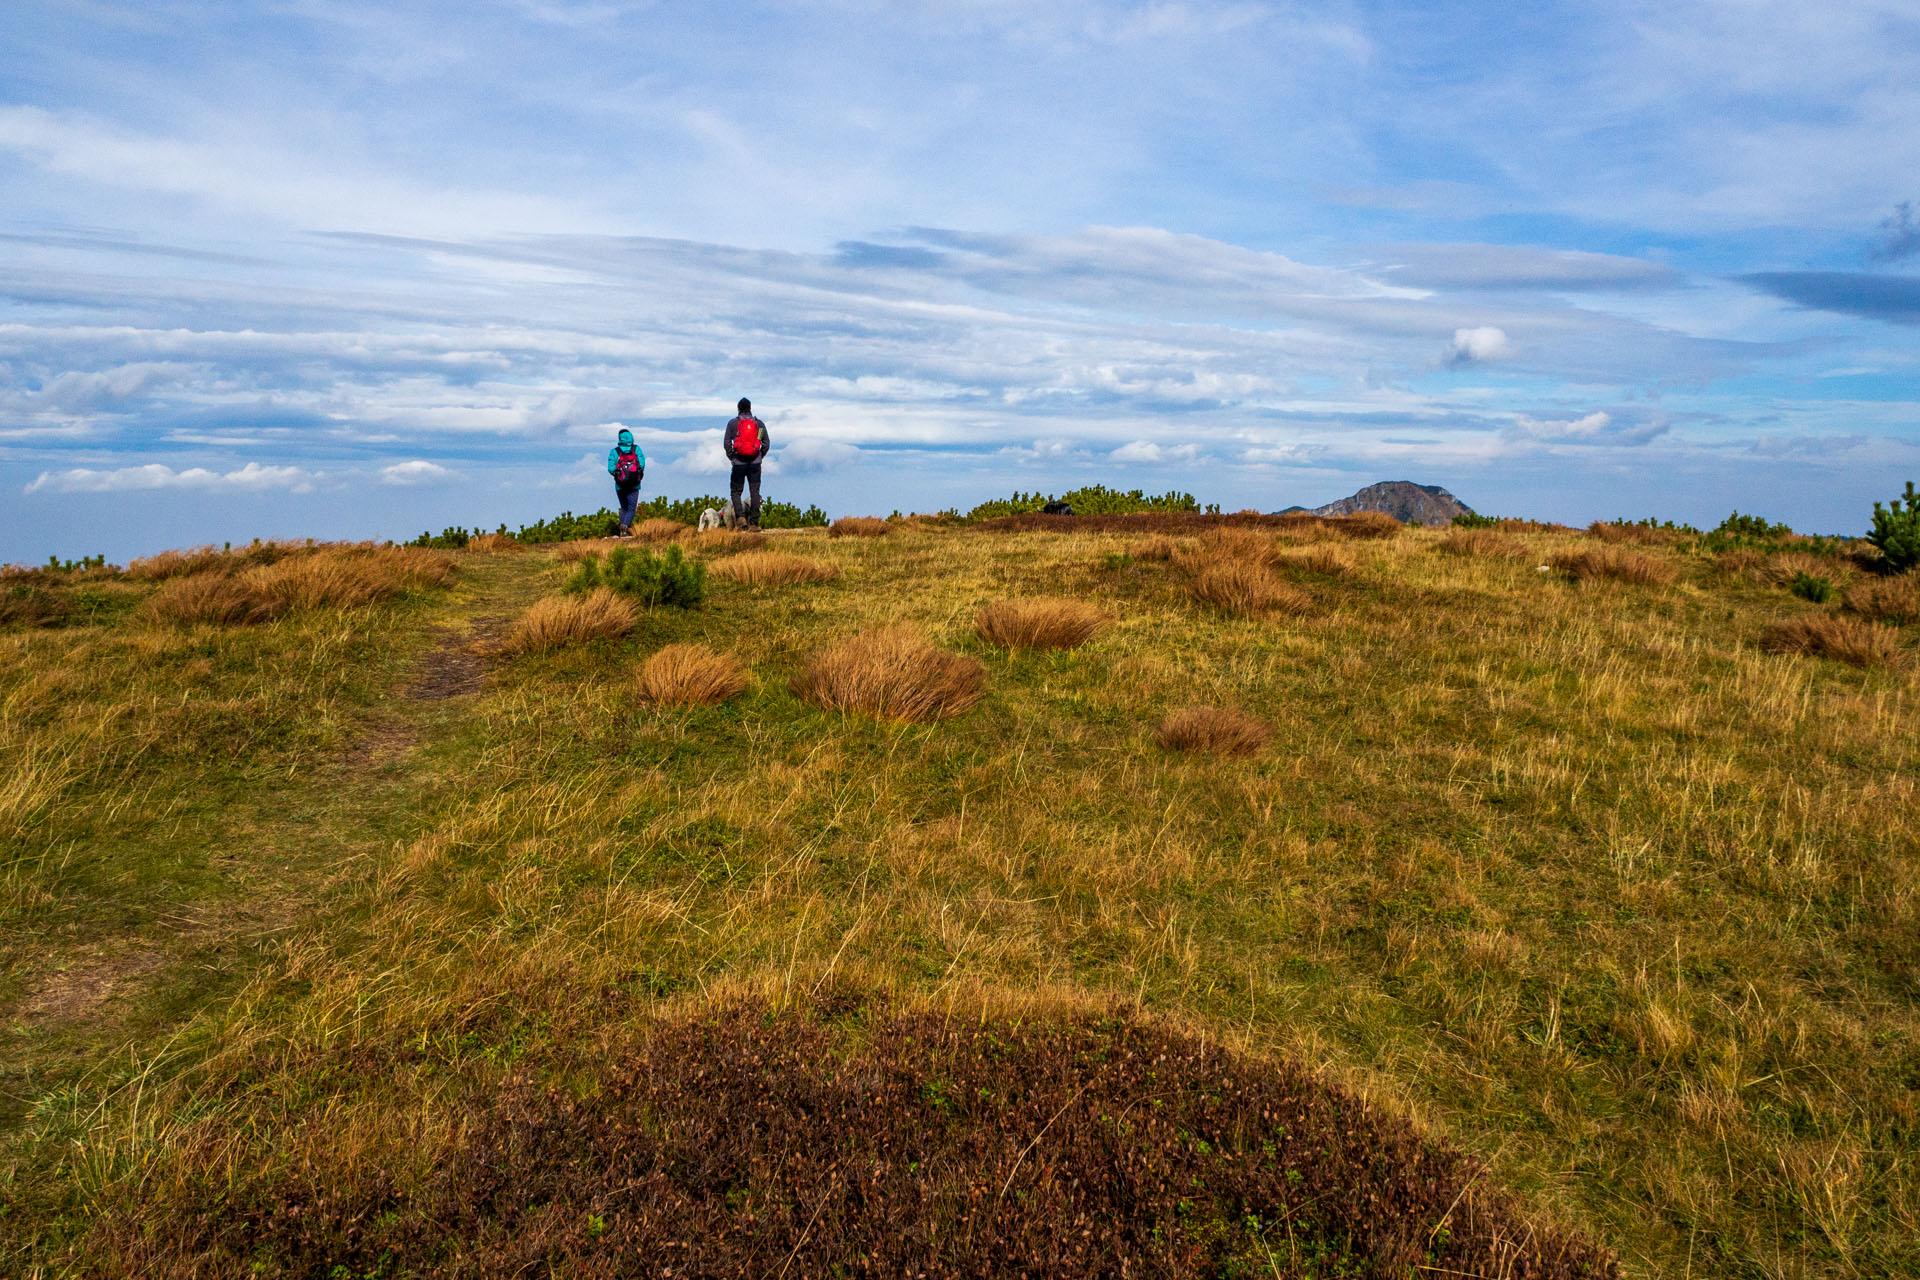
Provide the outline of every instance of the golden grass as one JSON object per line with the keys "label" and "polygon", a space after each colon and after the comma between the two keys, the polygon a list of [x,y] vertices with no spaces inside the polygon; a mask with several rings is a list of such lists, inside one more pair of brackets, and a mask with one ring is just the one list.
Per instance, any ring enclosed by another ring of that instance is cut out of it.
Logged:
{"label": "golden grass", "polygon": [[1269,561],[1271,567],[1279,571],[1315,574],[1328,577],[1344,577],[1355,572],[1357,565],[1352,552],[1337,544],[1318,543],[1301,548],[1288,548],[1277,551]]}
{"label": "golden grass", "polygon": [[712,566],[711,572],[717,576],[751,585],[785,585],[829,581],[840,577],[838,567],[816,562],[803,557],[778,551],[748,550],[720,561]]}
{"label": "golden grass", "polygon": [[1241,561],[1262,566],[1270,566],[1277,560],[1281,546],[1272,534],[1253,529],[1225,527],[1210,530],[1192,539],[1179,542],[1172,547],[1169,554],[1170,563],[1176,568],[1190,574],[1196,574],[1211,566],[1230,561]]}
{"label": "golden grass", "polygon": [[656,517],[643,520],[631,528],[633,538],[652,543],[662,543],[672,541],[686,535],[696,532],[695,527],[675,520]]}
{"label": "golden grass", "polygon": [[1147,562],[1166,562],[1176,553],[1180,544],[1174,539],[1165,535],[1154,535],[1147,538],[1133,542],[1126,547],[1125,552],[1132,560]]}
{"label": "golden grass", "polygon": [[448,585],[456,574],[452,559],[442,552],[390,546],[324,550],[244,571],[238,578],[244,587],[292,608],[330,608],[353,607],[391,598],[407,591]]}
{"label": "golden grass", "polygon": [[734,655],[717,653],[699,644],[677,644],[664,647],[649,657],[641,668],[638,685],[641,696],[650,702],[662,705],[708,705],[726,701],[744,691],[750,683],[749,674]]}
{"label": "golden grass", "polygon": [[852,537],[877,538],[893,533],[893,527],[887,520],[875,517],[860,517],[848,516],[833,521],[828,531],[830,537]]}
{"label": "golden grass", "polygon": [[1237,709],[1216,707],[1194,707],[1176,711],[1166,717],[1156,730],[1156,739],[1165,749],[1186,752],[1203,752],[1235,756],[1255,755],[1266,743],[1273,732],[1266,722]]}
{"label": "golden grass", "polygon": [[1821,656],[1857,666],[1897,666],[1903,658],[1896,629],[1845,616],[1821,613],[1801,615],[1772,624],[1763,632],[1762,647],[1771,652]]}
{"label": "golden grass", "polygon": [[[555,560],[563,564],[572,563],[591,557],[596,557],[615,547],[623,545],[623,540],[616,538],[592,538],[571,540],[550,544],[548,548]],[[683,529],[688,527],[676,524],[676,528]]]}
{"label": "golden grass", "polygon": [[600,639],[613,639],[629,633],[637,623],[640,610],[633,602],[605,587],[585,593],[547,597],[537,602],[517,619],[502,647],[506,653],[539,652]]}
{"label": "golden grass", "polygon": [[828,710],[859,711],[892,720],[913,721],[956,715],[976,705],[984,695],[985,669],[977,660],[937,647],[914,627],[898,625],[858,633],[833,643],[813,655],[791,686],[803,701]]}
{"label": "golden grass", "polygon": [[1228,559],[1205,565],[1192,574],[1188,583],[1189,594],[1196,600],[1231,613],[1264,616],[1274,614],[1303,614],[1311,608],[1312,600],[1305,592],[1278,579],[1264,564],[1252,560]]}
{"label": "golden grass", "polygon": [[1731,576],[1751,577],[1756,575],[1766,562],[1766,557],[1761,553],[1752,549],[1740,548],[1716,554],[1713,561],[1716,571]]}
{"label": "golden grass", "polygon": [[466,548],[471,551],[486,552],[500,552],[518,549],[521,545],[514,536],[497,532],[480,535],[469,540]]}
{"label": "golden grass", "polygon": [[1550,562],[1560,572],[1577,581],[1610,580],[1650,586],[1671,584],[1677,576],[1677,570],[1668,562],[1646,554],[1611,546],[1564,551],[1553,556]]}
{"label": "golden grass", "polygon": [[1845,593],[1843,607],[1849,612],[1871,620],[1901,625],[1920,625],[1920,572],[1910,572],[1901,576],[1871,578]]}
{"label": "golden grass", "polygon": [[1526,548],[1510,537],[1488,528],[1454,528],[1433,546],[1436,551],[1455,556],[1496,559],[1520,559],[1526,556]]}
{"label": "golden grass", "polygon": [[1328,518],[1330,527],[1340,536],[1352,540],[1373,540],[1393,537],[1405,531],[1407,527],[1404,523],[1386,513],[1369,511]]}
{"label": "golden grass", "polygon": [[1628,544],[1648,546],[1659,546],[1670,545],[1685,535],[1676,530],[1635,523],[1596,521],[1588,527],[1587,532],[1590,537],[1605,544]]}
{"label": "golden grass", "polygon": [[177,625],[249,625],[269,621],[284,611],[287,602],[223,572],[208,571],[170,579],[146,601],[143,607],[146,616],[155,621]]}
{"label": "golden grass", "polygon": [[765,533],[749,531],[735,531],[722,529],[689,532],[685,539],[695,550],[712,555],[721,555],[759,550],[767,544]]}
{"label": "golden grass", "polygon": [[1053,597],[996,600],[981,610],[976,621],[977,634],[988,643],[1009,648],[1074,648],[1112,624],[1112,615],[1084,601]]}

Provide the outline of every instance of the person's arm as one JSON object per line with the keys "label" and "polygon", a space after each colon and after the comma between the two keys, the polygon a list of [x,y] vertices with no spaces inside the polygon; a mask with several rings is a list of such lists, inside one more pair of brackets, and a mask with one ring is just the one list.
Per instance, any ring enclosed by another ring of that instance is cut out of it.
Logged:
{"label": "person's arm", "polygon": [[763,460],[770,450],[770,435],[766,421],[761,418],[760,423],[760,447],[755,459],[757,461]]}
{"label": "person's arm", "polygon": [[643,450],[636,441],[634,449],[635,456],[638,464],[638,471],[636,477],[636,485],[644,481],[646,465],[646,457]]}
{"label": "person's arm", "polygon": [[618,457],[618,445],[609,450],[606,466],[607,472],[611,475],[615,474]]}
{"label": "person's arm", "polygon": [[735,444],[740,420],[736,417],[729,420],[723,435],[723,451],[730,461],[736,462],[740,461],[736,453]]}

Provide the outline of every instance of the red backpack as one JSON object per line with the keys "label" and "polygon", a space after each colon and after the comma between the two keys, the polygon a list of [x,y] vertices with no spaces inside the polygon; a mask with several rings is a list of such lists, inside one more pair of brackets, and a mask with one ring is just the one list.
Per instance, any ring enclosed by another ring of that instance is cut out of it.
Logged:
{"label": "red backpack", "polygon": [[761,438],[761,428],[757,420],[751,417],[741,417],[738,421],[735,444],[735,452],[744,458],[752,458],[760,452]]}
{"label": "red backpack", "polygon": [[625,484],[635,479],[640,471],[639,453],[635,450],[617,454],[615,463],[614,478],[617,484]]}

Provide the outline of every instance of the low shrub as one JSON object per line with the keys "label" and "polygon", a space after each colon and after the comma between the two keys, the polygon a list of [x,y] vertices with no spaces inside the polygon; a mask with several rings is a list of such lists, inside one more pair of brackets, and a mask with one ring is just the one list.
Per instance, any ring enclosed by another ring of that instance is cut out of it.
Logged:
{"label": "low shrub", "polygon": [[941,649],[912,627],[897,626],[848,636],[815,654],[791,684],[799,698],[823,709],[864,712],[887,719],[918,720],[958,714],[977,704],[984,694],[985,669],[977,660]]}
{"label": "low shrub", "polygon": [[1299,614],[1311,609],[1311,598],[1297,588],[1282,582],[1263,564],[1251,560],[1229,559],[1205,565],[1191,575],[1188,585],[1189,592],[1196,600],[1231,613],[1261,616],[1276,613]]}
{"label": "low shrub", "polygon": [[638,606],[605,587],[583,593],[545,598],[535,603],[517,620],[503,645],[505,652],[538,652],[599,639],[611,639],[625,635],[633,629],[638,619]]}
{"label": "low shrub", "polygon": [[1821,613],[1795,617],[1770,625],[1762,635],[1761,646],[1771,652],[1822,656],[1857,666],[1897,666],[1901,657],[1897,630],[1850,617]]}
{"label": "low shrub", "polygon": [[1904,573],[1920,566],[1920,497],[1912,480],[1905,483],[1904,495],[1893,499],[1890,504],[1875,503],[1871,529],[1866,536],[1868,542],[1878,549],[1887,568],[1896,573]]}
{"label": "low shrub", "polygon": [[[1016,492],[1008,499],[993,500],[976,506],[964,518],[971,522],[987,519],[1040,513],[1048,503],[1063,501],[1070,505],[1076,517],[1135,514],[1200,513],[1204,508],[1191,494],[1178,492],[1150,496],[1141,490],[1119,491],[1096,484],[1068,491],[1057,498],[1050,494]],[[1218,504],[1204,506],[1205,513],[1219,513]]]}
{"label": "low shrub", "polygon": [[1674,581],[1678,573],[1671,564],[1651,556],[1617,547],[1605,546],[1560,553],[1550,561],[1554,568],[1576,581],[1611,580],[1643,585],[1666,585]]}
{"label": "low shrub", "polygon": [[1510,537],[1485,526],[1454,528],[1437,542],[1434,549],[1445,554],[1465,557],[1518,560],[1526,555],[1526,549]]}
{"label": "low shrub", "polygon": [[1056,598],[1028,598],[996,601],[983,608],[977,618],[977,634],[988,643],[1007,648],[1074,648],[1113,623],[1112,616],[1084,601]]}
{"label": "low shrub", "polygon": [[848,516],[833,521],[828,531],[830,537],[881,537],[893,532],[893,526],[886,520],[874,517],[858,517]]}
{"label": "low shrub", "polygon": [[638,685],[641,696],[651,702],[662,705],[701,705],[718,703],[736,696],[748,686],[751,678],[738,660],[730,654],[719,654],[698,644],[678,644],[664,647],[648,658],[641,668]]}
{"label": "low shrub", "polygon": [[749,550],[722,560],[712,566],[711,572],[721,577],[751,585],[787,585],[834,580],[841,575],[837,568],[794,555],[775,551]]}
{"label": "low shrub", "polygon": [[643,549],[618,544],[603,557],[589,555],[581,558],[562,589],[569,593],[587,592],[603,586],[620,592],[647,606],[662,605],[684,608],[694,607],[704,599],[706,566],[686,558],[678,545],[669,546],[660,554]]}
{"label": "low shrub", "polygon": [[1920,624],[1920,575],[1908,574],[1897,577],[1869,579],[1845,593],[1843,609],[1871,620],[1904,625]]}
{"label": "low shrub", "polygon": [[1236,709],[1213,707],[1193,707],[1174,712],[1165,718],[1156,731],[1156,737],[1161,746],[1169,750],[1241,756],[1257,753],[1271,737],[1271,728],[1264,721]]}
{"label": "low shrub", "polygon": [[285,610],[285,602],[258,587],[221,571],[208,571],[168,580],[144,603],[144,612],[152,620],[175,625],[249,625],[269,621]]}
{"label": "low shrub", "polygon": [[1801,570],[1795,574],[1789,585],[1789,592],[1797,597],[1816,603],[1825,603],[1834,597],[1835,591],[1830,579]]}

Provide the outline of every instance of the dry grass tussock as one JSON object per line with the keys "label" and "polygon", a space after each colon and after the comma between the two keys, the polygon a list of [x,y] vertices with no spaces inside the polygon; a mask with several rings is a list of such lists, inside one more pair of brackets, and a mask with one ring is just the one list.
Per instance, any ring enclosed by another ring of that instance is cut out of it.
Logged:
{"label": "dry grass tussock", "polygon": [[631,532],[636,539],[652,543],[666,543],[695,532],[694,527],[675,520],[656,517],[643,520],[633,526]]}
{"label": "dry grass tussock", "polygon": [[1368,511],[1328,518],[1330,527],[1341,537],[1352,540],[1372,540],[1393,537],[1405,531],[1407,527],[1404,523],[1385,513]]}
{"label": "dry grass tussock", "polygon": [[1280,545],[1272,534],[1257,529],[1221,528],[1208,531],[1196,538],[1175,545],[1168,556],[1174,567],[1190,574],[1197,573],[1210,566],[1227,561],[1243,561],[1269,567],[1278,559]]}
{"label": "dry grass tussock", "polygon": [[322,544],[308,541],[265,540],[253,542],[239,548],[218,549],[208,546],[182,550],[167,550],[130,561],[124,572],[128,578],[147,581],[161,581],[214,570],[228,572],[252,566],[268,565],[293,556],[318,552],[373,548],[376,544]]}
{"label": "dry grass tussock", "polygon": [[420,549],[365,545],[322,549],[234,573],[212,570],[168,580],[144,605],[148,618],[178,625],[201,623],[236,625],[266,621],[289,609],[345,608],[374,603],[406,592],[448,585],[456,573],[450,556]]}
{"label": "dry grass tussock", "polygon": [[1768,556],[1757,572],[1763,581],[1777,585],[1790,583],[1801,573],[1818,578],[1836,579],[1847,573],[1849,566],[1838,557],[1824,557],[1800,551],[1791,551]]}
{"label": "dry grass tussock", "polygon": [[1175,555],[1181,544],[1166,535],[1156,535],[1131,543],[1126,548],[1126,553],[1130,559],[1143,562],[1167,562]]}
{"label": "dry grass tussock", "polygon": [[505,652],[539,652],[600,639],[616,638],[630,632],[638,620],[639,610],[635,604],[605,587],[581,594],[549,597],[536,602],[517,620],[502,647]]}
{"label": "dry grass tussock", "polygon": [[641,668],[638,685],[642,698],[659,705],[702,705],[723,702],[745,691],[751,679],[737,658],[730,654],[720,654],[698,644],[677,644],[664,647],[648,658]]}
{"label": "dry grass tussock", "polygon": [[481,552],[500,552],[518,549],[521,545],[513,535],[496,532],[481,535],[469,540],[466,550]]}
{"label": "dry grass tussock", "polygon": [[1766,555],[1751,549],[1741,548],[1719,553],[1714,558],[1714,566],[1717,572],[1730,576],[1743,577],[1755,577],[1766,562]]}
{"label": "dry grass tussock", "polygon": [[785,585],[829,581],[840,577],[840,571],[834,566],[823,564],[789,553],[761,550],[749,550],[722,560],[713,566],[712,572],[717,576],[752,585]]}
{"label": "dry grass tussock", "polygon": [[1314,574],[1329,577],[1344,577],[1355,572],[1357,565],[1352,552],[1341,546],[1333,544],[1311,544],[1305,548],[1279,550],[1270,560],[1271,567],[1279,571]]}
{"label": "dry grass tussock", "polygon": [[759,550],[767,545],[765,533],[716,529],[703,531],[692,531],[686,539],[695,550],[711,555],[722,555]]}
{"label": "dry grass tussock", "polygon": [[875,538],[884,536],[893,532],[893,527],[887,520],[875,517],[858,517],[848,516],[833,521],[828,531],[830,537],[860,537]]}
{"label": "dry grass tussock", "polygon": [[1603,546],[1559,553],[1551,561],[1554,568],[1576,581],[1611,580],[1643,585],[1668,585],[1676,579],[1677,571],[1670,563],[1646,554],[1611,546]]}
{"label": "dry grass tussock", "polygon": [[983,608],[977,618],[977,634],[987,643],[1009,648],[1074,648],[1112,624],[1112,616],[1085,601],[1048,597],[996,601]]}
{"label": "dry grass tussock", "polygon": [[1268,742],[1272,731],[1267,722],[1233,708],[1195,707],[1176,711],[1165,718],[1156,731],[1156,737],[1161,746],[1169,750],[1243,756],[1256,753]]}
{"label": "dry grass tussock", "polygon": [[1464,557],[1519,560],[1527,555],[1525,547],[1510,537],[1488,528],[1455,528],[1435,543],[1434,550],[1446,554]]}
{"label": "dry grass tussock", "polygon": [[1843,607],[1849,612],[1871,620],[1902,625],[1920,625],[1920,572],[1911,572],[1897,577],[1870,579],[1846,592]]}
{"label": "dry grass tussock", "polygon": [[1763,634],[1761,646],[1771,652],[1821,656],[1857,666],[1899,666],[1903,659],[1897,630],[1850,617],[1820,613],[1797,616],[1769,626]]}
{"label": "dry grass tussock", "polygon": [[1313,602],[1305,592],[1278,579],[1264,564],[1252,560],[1228,559],[1205,565],[1192,574],[1187,589],[1196,600],[1231,613],[1261,616],[1280,613],[1297,615],[1308,612]]}
{"label": "dry grass tussock", "polygon": [[[563,564],[574,563],[587,558],[600,556],[614,548],[624,545],[624,541],[617,538],[593,538],[566,541],[550,544],[548,548],[556,561]],[[675,524],[676,528],[685,530],[686,526]]]}
{"label": "dry grass tussock", "polygon": [[791,687],[802,700],[826,709],[864,712],[887,719],[920,720],[962,713],[978,703],[984,694],[985,669],[977,660],[936,647],[919,631],[906,625],[856,633],[815,653]]}
{"label": "dry grass tussock", "polygon": [[1596,521],[1587,528],[1587,534],[1596,540],[1609,545],[1628,544],[1650,546],[1664,546],[1673,544],[1685,536],[1680,531],[1641,524],[1617,522]]}

